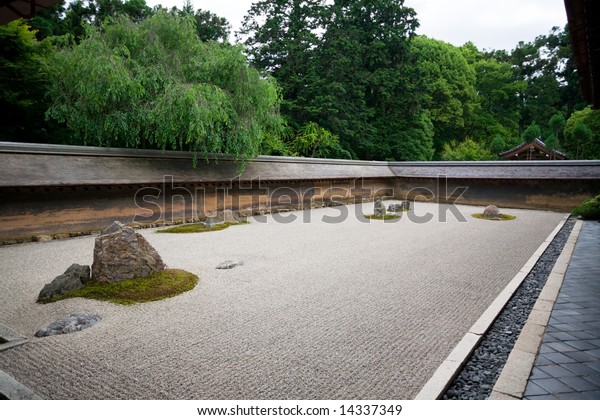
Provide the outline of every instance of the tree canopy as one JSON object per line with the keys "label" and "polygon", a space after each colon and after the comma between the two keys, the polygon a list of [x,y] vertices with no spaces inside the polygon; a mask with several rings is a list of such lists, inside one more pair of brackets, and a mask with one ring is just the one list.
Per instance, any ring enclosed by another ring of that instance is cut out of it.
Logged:
{"label": "tree canopy", "polygon": [[203,43],[198,38],[193,17],[160,12],[136,24],[127,18],[121,17],[90,30],[90,34],[78,45],[63,49],[52,58],[49,94],[53,101],[47,113],[49,118],[66,123],[74,139],[79,143],[101,146],[166,148],[192,151],[202,155],[218,152],[228,153],[243,159],[257,155],[265,138],[282,127],[278,111],[279,93],[275,83],[248,66],[240,48],[218,43]]}
{"label": "tree canopy", "polygon": [[411,160],[491,158],[525,140],[540,138],[549,146],[566,152],[571,158],[591,158],[598,155],[596,111],[587,110],[579,94],[578,78],[567,29],[555,27],[531,42],[519,42],[512,51],[479,50],[472,42],[459,47],[418,34],[418,15],[401,0],[255,0],[236,35],[236,45],[230,45],[230,22],[207,10],[195,9],[190,1],[182,1],[181,8],[149,7],[144,0],[75,0],[43,10],[35,18],[0,26],[0,72],[5,112],[0,117],[2,140],[52,142],[191,150],[203,155],[218,150],[243,158],[263,154],[383,160]]}
{"label": "tree canopy", "polygon": [[0,99],[0,128],[0,140],[17,141],[47,141],[47,125],[44,120],[43,115],[48,105],[46,101],[44,88],[47,82],[47,69],[45,58],[51,51],[51,45],[47,42],[41,42],[36,39],[35,34],[23,21],[19,20],[5,25],[0,25],[0,89],[1,93]]}
{"label": "tree canopy", "polygon": [[574,159],[600,159],[600,110],[593,110],[589,108],[585,108],[572,114],[566,123],[564,130],[564,147],[567,153]]}

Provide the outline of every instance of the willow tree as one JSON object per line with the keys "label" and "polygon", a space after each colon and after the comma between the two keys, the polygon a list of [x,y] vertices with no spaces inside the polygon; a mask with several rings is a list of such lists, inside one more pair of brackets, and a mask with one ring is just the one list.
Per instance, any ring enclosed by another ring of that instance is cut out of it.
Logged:
{"label": "willow tree", "polygon": [[137,24],[125,19],[118,19],[99,28],[89,28],[89,35],[79,45],[62,49],[52,62],[52,78],[50,92],[53,102],[47,113],[48,118],[66,123],[75,143],[100,146],[155,148],[192,151],[201,156],[211,153],[227,153],[243,160],[255,156],[262,150],[265,139],[271,139],[282,126],[278,110],[280,100],[277,86],[274,80],[249,67],[240,48],[213,42],[203,42],[198,39],[193,18],[166,13],[159,13]]}

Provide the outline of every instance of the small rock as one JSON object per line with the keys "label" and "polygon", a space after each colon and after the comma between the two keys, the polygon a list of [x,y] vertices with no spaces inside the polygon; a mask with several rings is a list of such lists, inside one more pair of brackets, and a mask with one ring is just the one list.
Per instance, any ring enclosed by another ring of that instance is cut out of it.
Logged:
{"label": "small rock", "polygon": [[223,262],[216,267],[216,269],[230,269],[235,267],[244,265],[244,262],[242,261],[238,261],[228,260]]}
{"label": "small rock", "polygon": [[223,210],[222,212],[218,212],[217,216],[219,220],[221,220],[226,223],[235,223],[238,221],[235,216],[232,210]]}
{"label": "small rock", "polygon": [[50,324],[46,327],[39,329],[35,334],[36,337],[43,337],[70,333],[83,330],[94,325],[102,319],[100,315],[88,313],[74,313],[68,317],[55,321]]}
{"label": "small rock", "polygon": [[126,227],[125,225],[118,221],[114,221],[112,225],[105,229],[101,232],[101,235],[105,235],[114,233]]}
{"label": "small rock", "polygon": [[206,228],[211,230],[214,229],[215,223],[215,218],[211,217],[208,217],[205,221],[204,223],[206,227]]}
{"label": "small rock", "polygon": [[492,205],[488,205],[484,210],[483,212],[483,216],[487,218],[500,218],[501,214],[499,210],[496,206]]}
{"label": "small rock", "polygon": [[82,288],[84,284],[89,283],[91,279],[89,266],[84,266],[77,264],[72,264],[64,273],[57,277],[50,283],[45,285],[39,294],[38,301],[43,301],[55,296],[59,296]]}

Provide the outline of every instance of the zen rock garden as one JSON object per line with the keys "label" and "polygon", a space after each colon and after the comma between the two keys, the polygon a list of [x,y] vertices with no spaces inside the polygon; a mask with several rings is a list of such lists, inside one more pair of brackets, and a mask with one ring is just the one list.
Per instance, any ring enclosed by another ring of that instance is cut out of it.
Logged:
{"label": "zen rock garden", "polygon": [[489,205],[484,208],[482,213],[473,214],[473,217],[486,220],[500,221],[503,220],[512,220],[516,217],[511,215],[501,213],[497,206],[493,205]]}
{"label": "zen rock garden", "polygon": [[45,301],[53,297],[58,296],[81,289],[87,284],[92,283],[106,284],[141,277],[146,277],[159,272],[165,269],[165,265],[157,252],[147,241],[143,236],[117,221],[99,235],[95,240],[94,257],[92,267],[74,264],[67,269],[64,274],[57,277],[50,283],[45,285],[38,297],[38,301]]}
{"label": "zen rock garden", "polygon": [[405,201],[399,204],[390,204],[387,211],[383,201],[383,197],[379,197],[375,199],[374,206],[374,215],[366,215],[365,217],[369,219],[382,220],[386,221],[387,220],[398,219],[402,216],[398,214],[388,214],[388,210],[391,213],[397,213],[401,211],[407,210],[410,206],[409,202]]}
{"label": "zen rock garden", "polygon": [[[114,222],[111,226],[102,232],[95,240],[93,263],[91,267],[74,264],[50,283],[45,285],[38,297],[38,302],[44,303],[53,301],[53,298],[57,298],[82,289],[88,285],[110,285],[134,279],[147,279],[164,272],[166,267],[159,254],[148,242],[145,238],[130,227],[124,225],[119,222]],[[100,314],[76,313],[68,317],[56,321],[37,331],[36,336],[43,337],[60,334],[66,334],[88,328],[101,320]],[[176,275],[186,275],[194,277],[197,282],[197,277],[187,272],[178,273],[182,270],[171,270]],[[179,293],[171,292],[170,296]],[[196,286],[194,281],[191,287]]]}

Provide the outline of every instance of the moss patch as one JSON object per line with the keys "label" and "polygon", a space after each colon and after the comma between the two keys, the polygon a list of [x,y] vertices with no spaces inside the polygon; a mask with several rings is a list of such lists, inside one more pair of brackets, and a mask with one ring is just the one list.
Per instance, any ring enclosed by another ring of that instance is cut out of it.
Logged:
{"label": "moss patch", "polygon": [[395,215],[387,214],[383,216],[369,215],[365,215],[366,218],[374,220],[390,220],[397,219],[401,218],[401,215]]}
{"label": "moss patch", "polygon": [[186,224],[169,228],[156,231],[155,233],[198,233],[218,231],[226,229],[231,226],[249,224],[249,222],[245,221],[238,222],[228,222],[215,224],[212,229],[207,228],[205,224],[203,223]]}
{"label": "moss patch", "polygon": [[198,281],[198,276],[183,270],[175,269],[167,269],[152,276],[143,278],[130,279],[110,284],[103,284],[93,283],[85,285],[82,289],[60,296],[54,297],[39,303],[48,303],[69,298],[80,297],[105,301],[126,305],[160,300],[178,295],[194,288]]}
{"label": "moss patch", "polygon": [[472,214],[472,217],[480,219],[496,221],[499,221],[512,220],[516,219],[516,216],[509,215],[505,214],[501,214],[499,218],[484,217],[483,213],[478,213],[476,214]]}

